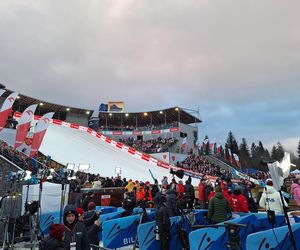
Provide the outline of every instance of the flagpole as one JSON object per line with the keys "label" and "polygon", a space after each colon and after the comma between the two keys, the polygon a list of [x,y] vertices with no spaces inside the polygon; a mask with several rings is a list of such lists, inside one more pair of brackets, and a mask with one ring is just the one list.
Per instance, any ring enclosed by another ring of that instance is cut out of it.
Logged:
{"label": "flagpole", "polygon": [[297,250],[296,243],[292,230],[291,226],[287,212],[287,208],[284,204],[284,199],[282,193],[282,192],[280,189],[279,192],[281,199],[282,204],[284,213],[287,223],[288,228],[290,235],[292,243],[294,250]]}

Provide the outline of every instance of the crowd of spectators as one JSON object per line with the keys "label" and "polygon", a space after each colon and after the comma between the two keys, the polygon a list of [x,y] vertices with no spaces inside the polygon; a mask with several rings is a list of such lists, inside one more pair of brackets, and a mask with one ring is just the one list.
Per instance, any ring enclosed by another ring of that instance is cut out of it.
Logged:
{"label": "crowd of spectators", "polygon": [[203,175],[220,177],[226,175],[224,176],[232,177],[232,173],[228,170],[222,169],[217,165],[211,163],[203,157],[202,156],[198,156],[193,153],[190,153],[186,159],[182,162],[177,162],[177,167],[183,168],[188,170],[190,171],[197,172]]}
{"label": "crowd of spectators", "polygon": [[106,131],[145,131],[156,130],[167,129],[177,127],[179,126],[178,122],[174,122],[170,123],[157,125],[149,125],[151,124],[144,126],[132,126],[128,125],[120,126],[115,126],[110,125],[106,126],[99,126],[99,132]]}
{"label": "crowd of spectators", "polygon": [[170,148],[171,147],[177,143],[178,141],[177,139],[172,137],[168,138],[164,138],[158,137],[157,139],[145,140],[139,140],[135,139],[132,137],[129,137],[125,138],[120,138],[119,141],[120,142],[124,143],[129,146],[134,148],[139,151],[150,154],[155,153],[157,153],[168,152]]}

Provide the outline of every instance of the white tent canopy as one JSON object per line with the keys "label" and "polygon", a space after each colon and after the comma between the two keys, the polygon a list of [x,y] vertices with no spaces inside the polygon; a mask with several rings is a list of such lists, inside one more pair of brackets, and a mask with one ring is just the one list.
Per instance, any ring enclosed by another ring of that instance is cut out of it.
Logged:
{"label": "white tent canopy", "polygon": [[300,174],[300,170],[297,169],[291,172],[289,173],[294,174]]}

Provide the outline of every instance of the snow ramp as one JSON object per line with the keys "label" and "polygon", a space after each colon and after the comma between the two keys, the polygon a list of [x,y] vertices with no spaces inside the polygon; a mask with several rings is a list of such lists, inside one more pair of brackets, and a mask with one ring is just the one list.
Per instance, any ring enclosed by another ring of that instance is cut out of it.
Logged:
{"label": "snow ramp", "polygon": [[[102,176],[107,177],[116,176],[115,168],[121,168],[121,177],[124,178],[143,181],[149,181],[153,182],[150,170],[154,177],[159,181],[166,175],[170,181],[171,179],[170,168],[177,170],[178,169],[171,165],[146,154],[140,152],[124,144],[112,140],[112,139],[85,127],[56,120],[53,120],[48,128],[39,151],[46,155],[50,155],[52,159],[62,164],[73,163],[78,166],[80,164],[90,164],[90,173],[99,174]],[[193,177],[200,178],[197,175]],[[187,179],[186,175],[183,180]],[[195,184],[199,182],[196,180]]]}

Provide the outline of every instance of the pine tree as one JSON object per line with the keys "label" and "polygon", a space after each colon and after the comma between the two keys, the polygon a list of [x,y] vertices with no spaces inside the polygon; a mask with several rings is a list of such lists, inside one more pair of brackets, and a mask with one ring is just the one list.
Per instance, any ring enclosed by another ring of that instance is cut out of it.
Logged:
{"label": "pine tree", "polygon": [[227,144],[229,149],[230,147],[231,152],[236,154],[239,155],[239,150],[237,141],[234,136],[232,132],[233,131],[229,131],[228,137],[227,140]]}
{"label": "pine tree", "polygon": [[242,143],[240,145],[239,150],[240,154],[240,158],[241,166],[243,166],[245,168],[249,168],[250,166],[250,154],[248,146],[245,138],[242,138]]}
{"label": "pine tree", "polygon": [[227,139],[226,143],[227,141],[227,145],[231,150],[231,148],[233,144],[233,140],[235,140],[235,139],[232,132],[230,131],[229,131]]}
{"label": "pine tree", "polygon": [[276,153],[277,159],[275,160],[281,161],[284,156],[284,149],[281,143],[279,141],[277,144]]}
{"label": "pine tree", "polygon": [[276,150],[276,146],[274,144],[271,151],[271,156],[272,160],[274,160],[278,157],[277,156],[276,154],[277,154]]}

